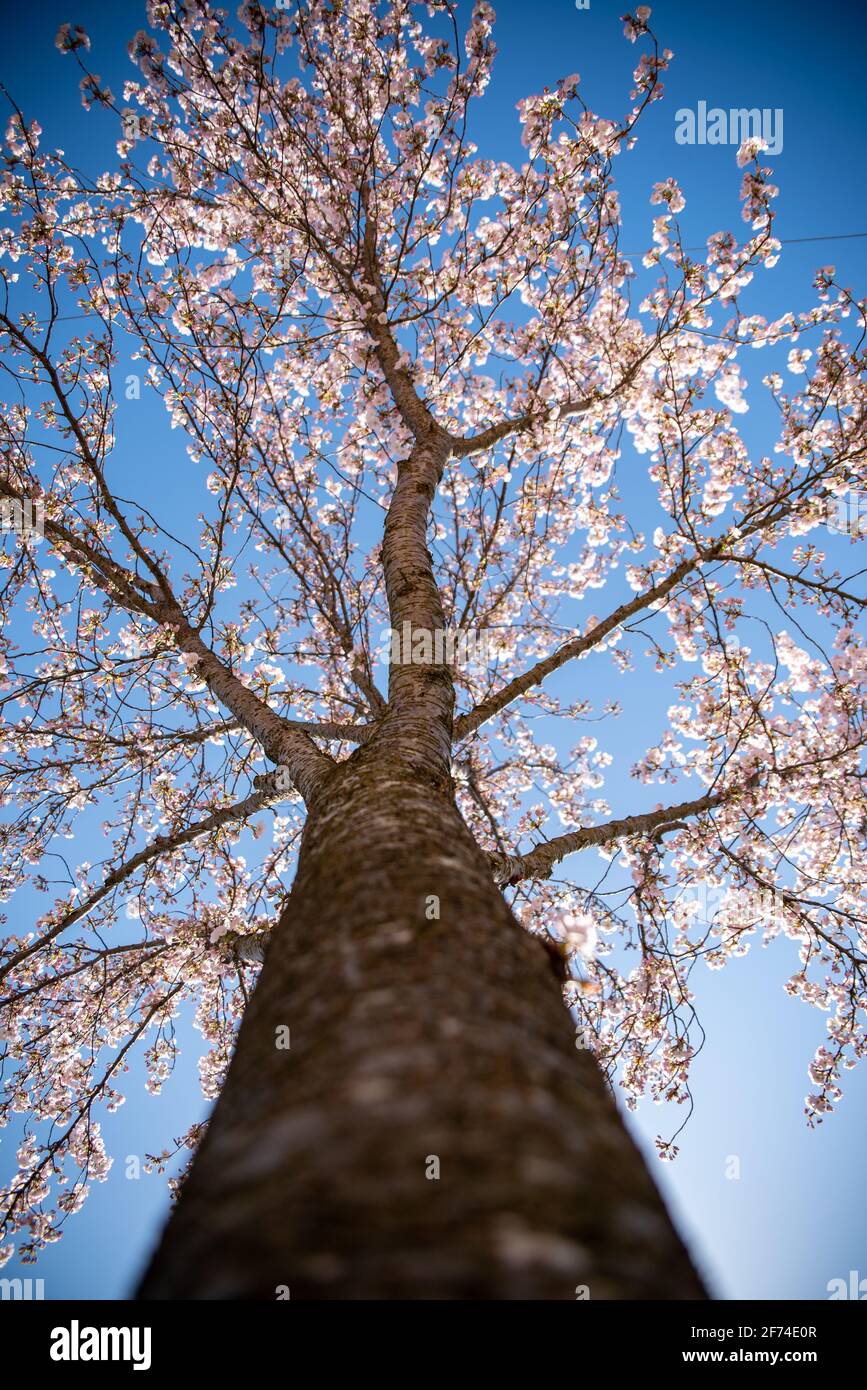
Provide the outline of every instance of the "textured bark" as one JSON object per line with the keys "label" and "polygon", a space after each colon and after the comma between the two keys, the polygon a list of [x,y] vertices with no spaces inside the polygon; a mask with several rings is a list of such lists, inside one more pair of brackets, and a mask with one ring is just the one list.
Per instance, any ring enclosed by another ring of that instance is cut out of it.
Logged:
{"label": "textured bark", "polygon": [[[311,804],[295,885],[270,945],[211,1124],[141,1287],[140,1298],[271,1298],[285,1285],[293,1298],[402,1298],[575,1299],[576,1286],[587,1284],[591,1298],[703,1298],[702,1286],[591,1056],[575,1047],[574,1031],[549,954],[517,925],[451,799],[451,788],[419,777],[372,742],[330,773]],[[290,1049],[275,1046],[279,1027],[290,1028]],[[439,898],[439,920],[429,920],[431,896]]]}

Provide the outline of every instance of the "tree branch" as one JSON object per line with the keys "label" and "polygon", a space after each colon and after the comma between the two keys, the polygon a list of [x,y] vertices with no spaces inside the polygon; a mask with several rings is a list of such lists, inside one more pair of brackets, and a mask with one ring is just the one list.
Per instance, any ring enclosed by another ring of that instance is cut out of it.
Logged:
{"label": "tree branch", "polygon": [[707,559],[715,558],[725,543],[722,539],[716,546],[680,563],[665,579],[616,609],[605,619],[582,636],[574,638],[519,676],[514,678],[492,695],[455,721],[455,737],[459,739],[474,731],[494,715],[544,680],[547,676],[570,660],[591,649],[629,618],[654,602],[667,597],[680,581]]}
{"label": "tree branch", "polygon": [[277,790],[275,774],[270,773],[256,778],[257,790],[240,801],[216,811],[202,820],[168,836],[159,835],[146,846],[107,875],[102,884],[72,910],[67,913],[37,940],[15,953],[0,966],[0,982],[13,969],[83,918],[115,888],[128,879],[141,867],[226,824],[244,819],[286,794]]}
{"label": "tree branch", "polygon": [[610,821],[598,826],[584,827],[544,842],[526,854],[510,856],[491,853],[489,857],[495,880],[501,886],[509,886],[528,878],[542,879],[549,878],[555,864],[568,855],[592,845],[598,846],[641,833],[658,833],[683,827],[677,823],[684,817],[697,815],[725,804],[737,793],[745,790],[757,779],[753,777],[745,783],[718,793],[708,793],[701,797],[652,811]]}

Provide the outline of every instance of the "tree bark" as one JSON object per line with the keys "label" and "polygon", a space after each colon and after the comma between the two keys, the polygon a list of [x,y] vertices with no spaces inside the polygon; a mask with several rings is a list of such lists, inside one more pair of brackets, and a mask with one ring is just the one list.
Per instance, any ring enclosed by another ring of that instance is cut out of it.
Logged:
{"label": "tree bark", "polygon": [[331,772],[312,801],[292,893],[268,949],[210,1125],[138,1293],[142,1299],[274,1299],[281,1288],[297,1299],[573,1299],[583,1285],[591,1298],[701,1299],[705,1292],[590,1053],[579,1049],[551,958],[516,922],[455,806],[450,787],[417,777],[373,741]]}

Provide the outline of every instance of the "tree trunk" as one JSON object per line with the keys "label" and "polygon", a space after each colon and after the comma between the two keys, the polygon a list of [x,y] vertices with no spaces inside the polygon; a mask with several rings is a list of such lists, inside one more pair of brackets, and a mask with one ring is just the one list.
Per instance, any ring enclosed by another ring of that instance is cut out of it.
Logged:
{"label": "tree trunk", "polygon": [[335,769],[310,807],[295,884],[271,943],[210,1125],[140,1289],[140,1298],[272,1299],[276,1297],[342,1299],[573,1299],[583,1285],[591,1298],[704,1298],[701,1283],[590,1054],[575,1048],[575,1035],[549,953],[517,925],[448,792],[406,775],[405,767],[369,746]]}

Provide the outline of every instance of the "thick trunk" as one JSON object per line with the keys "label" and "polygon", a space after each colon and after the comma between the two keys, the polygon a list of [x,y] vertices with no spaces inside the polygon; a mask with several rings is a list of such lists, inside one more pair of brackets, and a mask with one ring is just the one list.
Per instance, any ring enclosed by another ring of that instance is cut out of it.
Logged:
{"label": "thick trunk", "polygon": [[334,772],[311,807],[294,888],[271,944],[209,1129],[139,1292],[145,1298],[275,1298],[281,1285],[294,1298],[405,1298],[574,1299],[580,1285],[594,1298],[699,1298],[702,1286],[589,1053],[575,1049],[574,1032],[550,958],[516,923],[448,794],[412,779],[374,749],[363,749]]}

